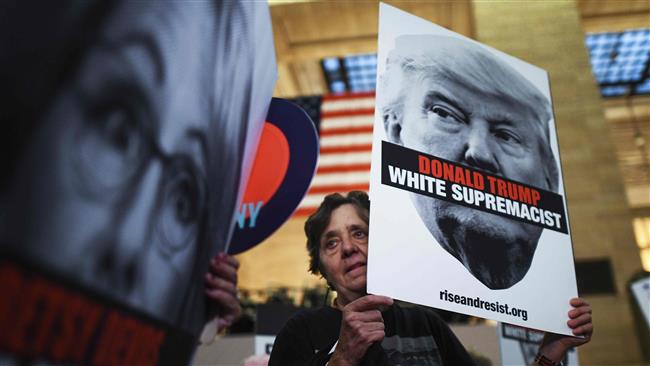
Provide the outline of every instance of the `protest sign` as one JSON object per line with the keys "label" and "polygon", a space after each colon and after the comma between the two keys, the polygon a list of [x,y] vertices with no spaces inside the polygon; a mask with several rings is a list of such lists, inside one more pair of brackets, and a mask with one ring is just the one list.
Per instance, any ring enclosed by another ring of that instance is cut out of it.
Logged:
{"label": "protest sign", "polygon": [[380,4],[378,74],[371,169],[368,292],[448,310],[563,334],[571,334],[566,322],[570,299],[577,296],[572,247],[548,78],[544,70],[390,6]]}
{"label": "protest sign", "polygon": [[0,187],[0,364],[133,365],[188,365],[203,326],[214,314],[209,307],[218,301],[207,299],[205,278],[210,259],[225,249],[233,230],[237,212],[278,74],[269,11],[266,3],[240,2],[82,2],[68,1],[32,6],[18,2],[3,9],[0,25],[0,77],[5,85],[0,120],[8,129],[0,137],[6,150]]}
{"label": "protest sign", "polygon": [[630,284],[630,288],[636,302],[646,322],[647,329],[650,329],[650,277],[646,277],[637,280]]}
{"label": "protest sign", "polygon": [[226,251],[231,254],[238,254],[259,244],[273,233],[292,215],[307,192],[315,172],[319,153],[318,137],[314,123],[301,107],[287,100],[273,97],[264,125],[262,135],[256,152],[255,159],[243,199],[238,211],[234,232]]}

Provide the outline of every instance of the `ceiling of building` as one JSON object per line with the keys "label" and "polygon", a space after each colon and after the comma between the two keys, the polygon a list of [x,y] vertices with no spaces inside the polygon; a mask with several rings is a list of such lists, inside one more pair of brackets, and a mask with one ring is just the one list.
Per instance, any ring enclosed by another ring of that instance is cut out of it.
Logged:
{"label": "ceiling of building", "polygon": [[[320,61],[329,57],[339,57],[376,52],[378,8],[376,1],[296,1],[276,0],[271,2],[271,10],[280,76],[275,92],[275,96],[284,97],[327,94],[328,85]],[[617,157],[624,179],[629,204],[639,215],[650,216],[650,95],[625,97],[605,98],[603,103],[604,111],[610,130],[610,137],[616,148]],[[630,29],[650,28],[650,1],[640,0],[607,1],[601,0],[581,0],[576,2],[585,33],[620,32]],[[474,36],[472,4],[469,0],[460,1],[410,2],[392,1],[402,9],[470,37]]]}

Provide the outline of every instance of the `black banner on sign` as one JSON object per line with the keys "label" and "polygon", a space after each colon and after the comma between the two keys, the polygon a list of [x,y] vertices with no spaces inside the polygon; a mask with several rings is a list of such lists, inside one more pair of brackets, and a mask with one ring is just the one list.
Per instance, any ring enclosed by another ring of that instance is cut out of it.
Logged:
{"label": "black banner on sign", "polygon": [[[39,269],[4,253],[0,253],[0,333],[0,354],[5,353],[21,360],[37,360],[57,364],[94,365],[136,365],[147,366],[188,365],[195,348],[197,338],[178,328],[154,319],[140,311],[135,310],[50,272]],[[0,363],[8,360],[0,355]]]}
{"label": "black banner on sign", "polygon": [[552,192],[494,175],[453,162],[384,141],[382,141],[382,184],[454,203],[486,212],[509,218],[566,234],[568,231],[562,196]]}

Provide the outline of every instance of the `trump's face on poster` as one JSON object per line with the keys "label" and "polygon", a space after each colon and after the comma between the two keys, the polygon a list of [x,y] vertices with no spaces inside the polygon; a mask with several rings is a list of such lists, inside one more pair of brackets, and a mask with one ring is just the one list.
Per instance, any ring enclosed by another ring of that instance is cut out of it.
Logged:
{"label": "trump's face on poster", "polygon": [[[381,80],[385,93],[379,101],[388,141],[497,176],[549,191],[557,191],[558,173],[556,161],[550,148],[548,123],[552,117],[549,100],[531,83],[515,70],[482,47],[465,40],[441,36],[401,36],[396,41],[396,48],[389,54],[386,71]],[[519,282],[528,271],[542,231],[540,227],[416,193],[411,193],[411,199],[423,223],[439,244],[465,266],[474,277],[490,289],[506,289]]]}

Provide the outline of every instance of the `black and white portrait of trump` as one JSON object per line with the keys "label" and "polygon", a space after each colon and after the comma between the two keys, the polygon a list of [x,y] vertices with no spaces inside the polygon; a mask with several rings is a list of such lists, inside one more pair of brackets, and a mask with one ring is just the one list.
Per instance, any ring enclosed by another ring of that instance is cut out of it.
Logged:
{"label": "black and white portrait of trump", "polygon": [[[483,47],[470,41],[446,36],[420,35],[405,35],[397,38],[386,62],[386,69],[380,80],[381,90],[377,100],[389,142],[422,152],[494,175],[553,192],[558,191],[558,166],[551,149],[549,125],[552,115],[550,101],[540,90],[510,65]],[[519,282],[528,272],[543,228],[416,193],[410,193],[411,199],[424,225],[439,244],[465,266],[473,276],[490,289],[506,289]]]}

